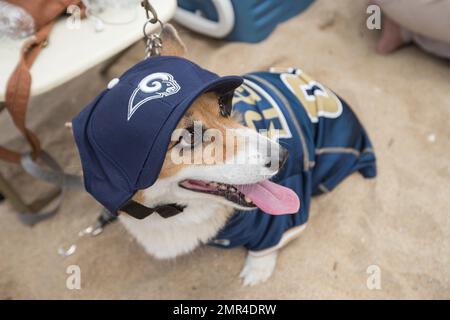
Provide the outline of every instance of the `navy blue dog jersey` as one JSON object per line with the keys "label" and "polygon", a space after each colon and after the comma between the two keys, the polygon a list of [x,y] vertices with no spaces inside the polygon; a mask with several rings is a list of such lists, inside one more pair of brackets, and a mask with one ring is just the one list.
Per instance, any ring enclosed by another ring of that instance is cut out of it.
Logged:
{"label": "navy blue dog jersey", "polygon": [[280,144],[289,151],[288,161],[272,181],[294,190],[300,198],[301,208],[296,214],[276,216],[267,214],[258,209],[250,212],[236,211],[211,244],[228,248],[243,246],[252,251],[260,251],[276,247],[288,231],[307,223],[311,196],[318,195],[331,191],[345,178],[358,170],[365,178],[372,178],[376,176],[375,156],[369,139],[363,127],[345,102],[330,90],[310,78],[299,69],[278,70],[274,69],[269,72],[261,72],[245,75],[243,85],[236,90],[233,100],[233,109],[242,113],[245,125],[256,130],[266,130],[270,133],[276,130]]}

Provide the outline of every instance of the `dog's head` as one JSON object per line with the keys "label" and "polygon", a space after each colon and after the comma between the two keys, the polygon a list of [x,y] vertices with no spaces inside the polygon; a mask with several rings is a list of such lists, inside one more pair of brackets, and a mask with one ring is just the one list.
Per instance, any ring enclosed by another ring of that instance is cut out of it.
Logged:
{"label": "dog's head", "polygon": [[[259,207],[266,212],[274,214],[292,213],[298,210],[298,199],[292,191],[268,181],[277,173],[288,157],[287,151],[277,141],[244,126],[240,120],[240,115],[232,111],[232,92],[225,93],[207,92],[198,97],[180,120],[172,135],[158,179],[151,187],[140,191],[134,196],[134,200],[151,207],[168,203],[175,203],[185,206],[191,205],[199,207],[213,203],[242,210],[251,210]],[[184,56],[185,48],[174,28],[167,25],[163,32],[163,45],[162,55],[177,56]],[[148,87],[149,79],[143,79],[143,86]]]}
{"label": "dog's head", "polygon": [[[174,28],[169,25],[164,28],[162,57],[145,59],[108,84],[108,88],[95,98],[73,121],[74,136],[80,152],[86,189],[110,211],[125,211],[136,217],[144,217],[162,206],[200,208],[206,204],[248,210],[258,207],[267,213],[276,214],[294,213],[298,210],[299,202],[295,192],[268,181],[276,174],[287,158],[287,152],[275,141],[242,125],[238,115],[232,113],[233,90],[242,83],[243,79],[236,76],[220,77],[181,57],[184,53],[184,47]],[[144,214],[131,214],[129,204],[145,210]]]}

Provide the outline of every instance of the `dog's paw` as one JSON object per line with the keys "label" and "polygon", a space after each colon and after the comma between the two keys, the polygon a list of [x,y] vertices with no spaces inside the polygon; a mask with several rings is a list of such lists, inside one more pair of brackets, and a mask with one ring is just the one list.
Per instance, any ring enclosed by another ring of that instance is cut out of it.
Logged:
{"label": "dog's paw", "polygon": [[264,282],[268,280],[272,274],[275,268],[278,254],[276,250],[273,252],[263,256],[253,256],[250,252],[247,256],[245,264],[240,274],[244,286],[253,286]]}

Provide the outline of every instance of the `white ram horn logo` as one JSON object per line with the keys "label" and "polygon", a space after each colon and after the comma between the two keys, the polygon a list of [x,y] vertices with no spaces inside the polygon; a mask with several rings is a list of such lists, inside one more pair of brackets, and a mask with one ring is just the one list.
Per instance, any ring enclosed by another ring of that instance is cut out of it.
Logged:
{"label": "white ram horn logo", "polygon": [[151,100],[161,98],[175,94],[179,91],[181,87],[179,85],[174,79],[172,75],[168,73],[162,72],[151,74],[142,79],[134,91],[129,100],[128,109],[128,115],[127,120],[129,121],[134,113],[145,103]]}

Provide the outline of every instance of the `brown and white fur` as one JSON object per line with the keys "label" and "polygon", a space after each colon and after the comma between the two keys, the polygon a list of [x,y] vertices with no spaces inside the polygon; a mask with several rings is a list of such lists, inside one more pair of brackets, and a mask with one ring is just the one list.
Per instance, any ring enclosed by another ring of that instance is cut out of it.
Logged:
{"label": "brown and white fur", "polygon": [[[170,203],[177,203],[186,206],[182,213],[168,219],[164,219],[158,215],[152,215],[143,220],[137,220],[125,214],[120,215],[120,219],[124,226],[137,240],[143,247],[147,253],[159,259],[169,259],[191,252],[196,248],[212,239],[225,224],[235,209],[246,209],[221,197],[190,191],[179,186],[180,182],[187,179],[196,179],[231,184],[251,184],[269,178],[278,172],[266,167],[267,160],[266,155],[260,154],[255,146],[243,148],[237,145],[230,158],[225,158],[223,164],[205,165],[175,165],[170,158],[170,151],[167,152],[165,161],[158,179],[154,185],[137,193],[133,199],[149,207]],[[224,131],[228,129],[237,129],[248,130],[248,134],[257,135],[257,139],[268,139],[243,126],[234,115],[228,118],[219,116],[218,98],[215,93],[207,93],[197,99],[179,123],[177,128],[184,128],[188,126],[194,121],[201,121],[205,127]],[[248,252],[247,259],[240,275],[243,280],[244,285],[254,285],[265,281],[272,275],[277,261],[278,249],[304,229],[300,228],[282,240],[279,246],[267,252]],[[163,32],[164,49],[161,54],[182,56],[184,52],[184,46],[172,26],[166,26]],[[230,161],[237,158],[246,158],[259,159],[251,164],[229,165]],[[269,142],[276,144],[274,148],[279,147],[277,142]],[[173,147],[173,141],[169,147]]]}

